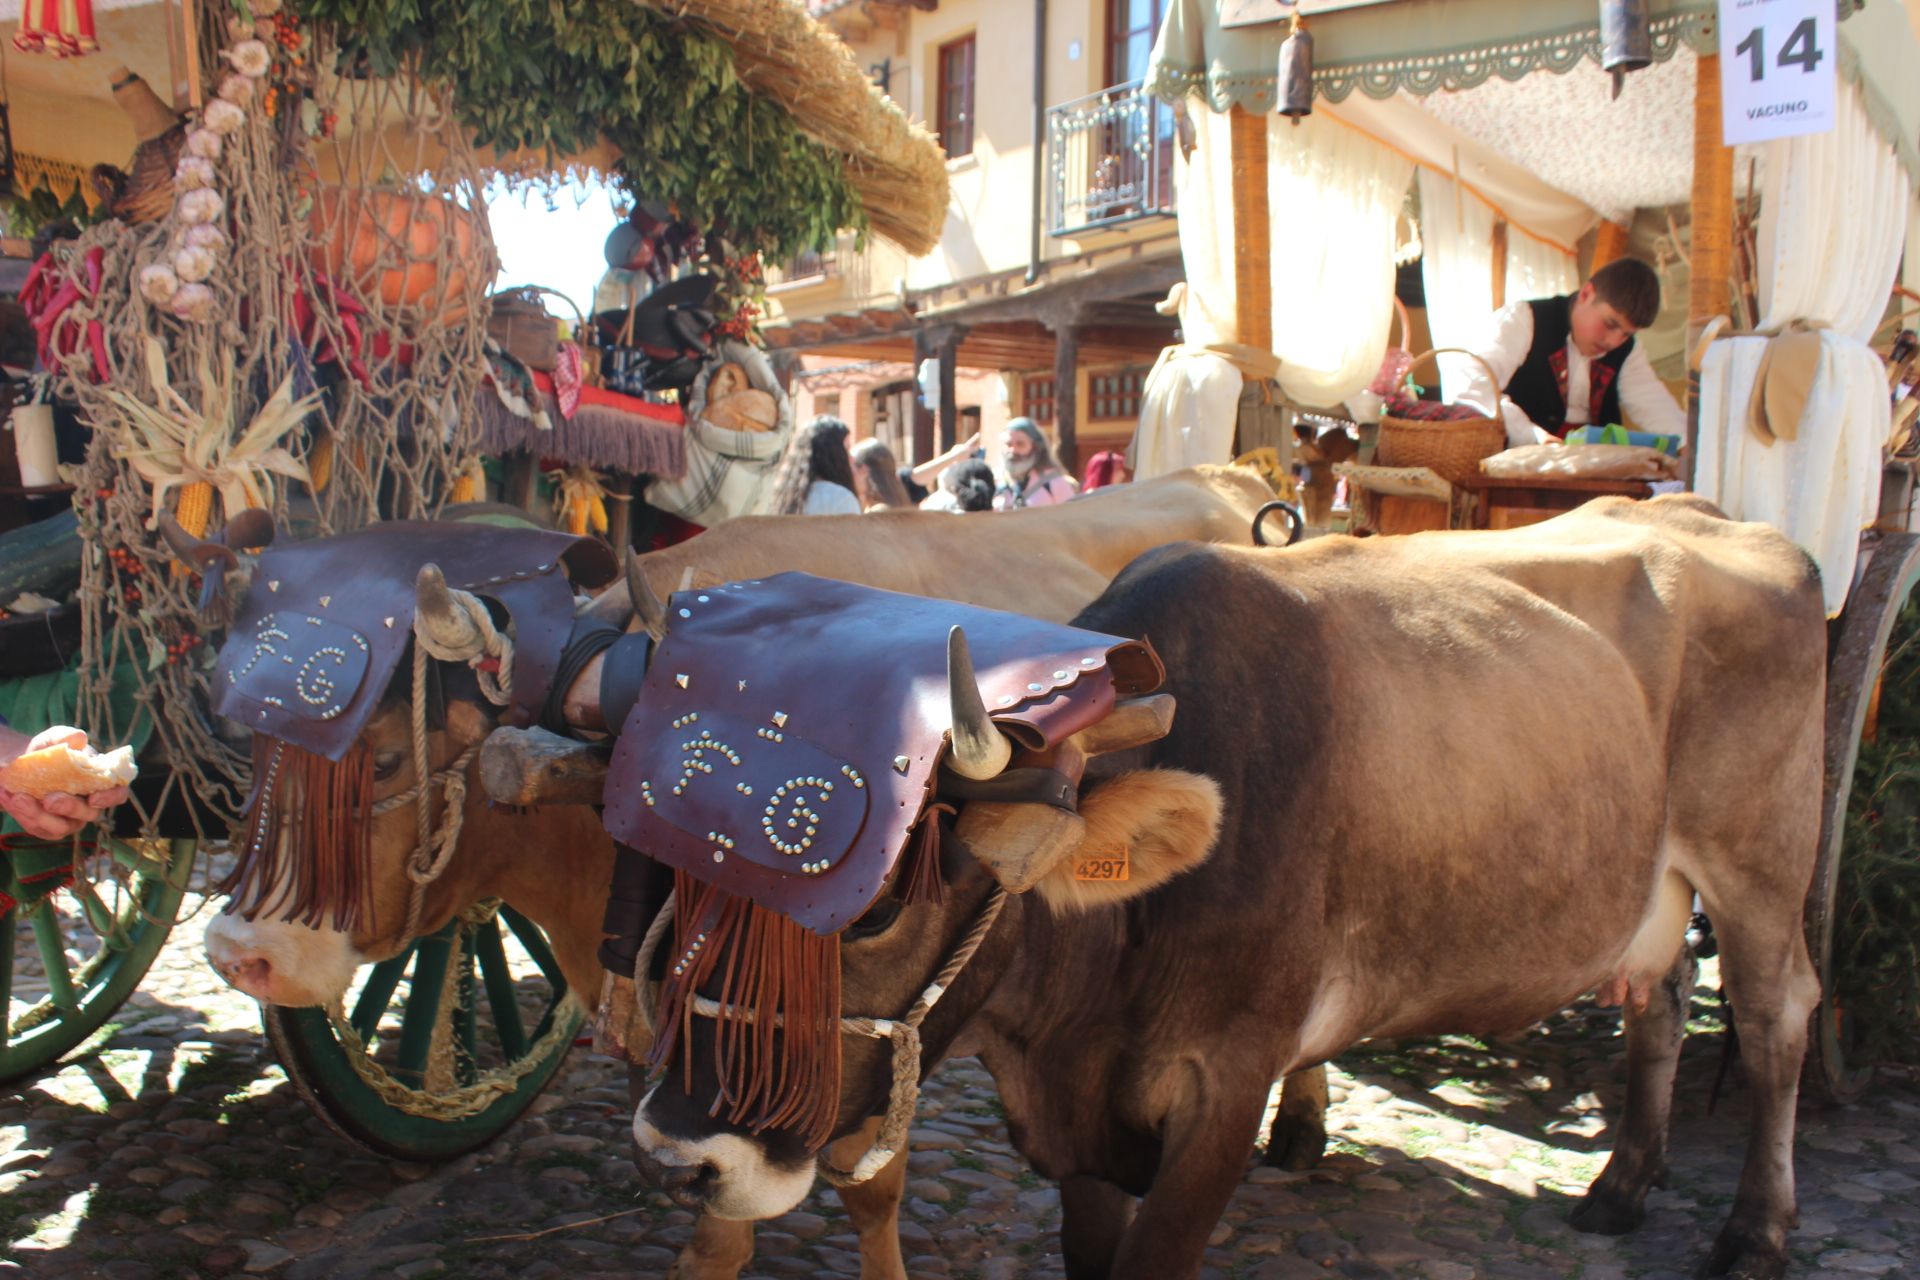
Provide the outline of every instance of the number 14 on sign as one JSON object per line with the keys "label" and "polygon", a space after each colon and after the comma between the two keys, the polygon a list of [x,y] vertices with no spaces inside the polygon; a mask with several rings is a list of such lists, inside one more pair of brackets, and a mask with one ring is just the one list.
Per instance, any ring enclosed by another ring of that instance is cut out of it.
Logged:
{"label": "number 14 on sign", "polygon": [[1729,145],[1824,132],[1833,128],[1837,57],[1835,0],[1719,0],[1719,45],[1723,108],[1723,141]]}

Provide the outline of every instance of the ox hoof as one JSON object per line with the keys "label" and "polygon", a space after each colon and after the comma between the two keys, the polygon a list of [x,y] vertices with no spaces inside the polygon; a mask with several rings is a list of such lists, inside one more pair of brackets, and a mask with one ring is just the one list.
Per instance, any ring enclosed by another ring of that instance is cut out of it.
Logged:
{"label": "ox hoof", "polygon": [[1637,1229],[1645,1218],[1644,1204],[1636,1200],[1630,1200],[1613,1192],[1595,1187],[1584,1196],[1571,1213],[1569,1220],[1574,1229],[1586,1234],[1621,1235]]}
{"label": "ox hoof", "polygon": [[1317,1166],[1325,1152],[1327,1133],[1323,1123],[1288,1117],[1284,1113],[1276,1116],[1269,1135],[1269,1142],[1263,1157],[1265,1165],[1290,1171],[1305,1171]]}
{"label": "ox hoof", "polygon": [[1788,1272],[1788,1258],[1784,1248],[1738,1236],[1724,1229],[1696,1273],[1700,1280],[1722,1277],[1732,1280],[1783,1280]]}

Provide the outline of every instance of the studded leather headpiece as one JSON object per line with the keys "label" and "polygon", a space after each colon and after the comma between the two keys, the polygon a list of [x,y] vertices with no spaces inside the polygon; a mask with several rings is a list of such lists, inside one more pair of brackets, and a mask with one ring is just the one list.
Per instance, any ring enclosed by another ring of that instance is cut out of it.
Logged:
{"label": "studded leather headpiece", "polygon": [[589,587],[609,581],[617,569],[610,550],[593,540],[537,530],[451,522],[406,521],[377,524],[361,531],[268,549],[261,554],[243,605],[221,649],[214,677],[216,711],[249,728],[338,762],[361,734],[412,635],[417,574],[428,563],[439,565],[449,585],[499,603],[512,618],[515,642],[511,717],[525,724],[537,713],[573,623],[571,577]]}
{"label": "studded leather headpiece", "polygon": [[641,694],[624,722],[606,786],[605,826],[616,839],[683,873],[794,920],[817,934],[833,934],[859,916],[879,895],[933,792],[951,717],[946,667],[947,633],[956,623],[966,630],[986,706],[998,725],[1029,747],[1044,748],[1105,717],[1119,697],[1151,692],[1164,679],[1160,662],[1146,643],[1007,614],[791,573],[675,595],[669,602],[667,637],[654,651]]}

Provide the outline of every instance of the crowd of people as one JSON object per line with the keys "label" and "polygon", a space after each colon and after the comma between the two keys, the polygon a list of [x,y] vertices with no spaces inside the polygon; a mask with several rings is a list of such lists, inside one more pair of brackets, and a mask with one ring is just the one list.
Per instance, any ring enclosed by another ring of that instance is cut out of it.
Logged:
{"label": "crowd of people", "polygon": [[775,480],[770,510],[774,514],[844,514],[913,508],[964,513],[1064,503],[1087,491],[1126,481],[1127,475],[1120,454],[1102,451],[1090,461],[1085,479],[1077,482],[1057,461],[1044,431],[1028,417],[1010,421],[998,470],[987,461],[978,432],[959,441],[954,447],[918,465],[902,465],[884,440],[870,438],[850,445],[851,428],[838,417],[823,414],[796,431],[784,455]]}

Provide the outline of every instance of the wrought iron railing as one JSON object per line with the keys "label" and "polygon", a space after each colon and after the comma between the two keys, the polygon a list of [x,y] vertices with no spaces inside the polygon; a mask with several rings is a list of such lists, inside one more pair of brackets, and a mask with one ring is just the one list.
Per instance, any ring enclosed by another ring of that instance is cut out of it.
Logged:
{"label": "wrought iron railing", "polygon": [[1175,125],[1171,107],[1146,93],[1136,80],[1049,109],[1047,168],[1049,197],[1048,230],[1054,237],[1139,219],[1172,215],[1174,208],[1172,172]]}

